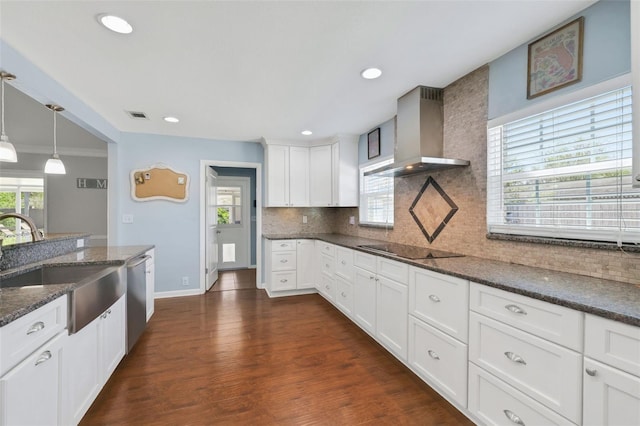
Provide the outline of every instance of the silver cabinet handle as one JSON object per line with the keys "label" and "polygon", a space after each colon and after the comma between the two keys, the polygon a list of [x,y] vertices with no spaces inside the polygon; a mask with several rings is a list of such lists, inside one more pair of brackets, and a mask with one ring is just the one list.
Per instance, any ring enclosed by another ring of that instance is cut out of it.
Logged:
{"label": "silver cabinet handle", "polygon": [[521,365],[525,365],[527,364],[523,358],[516,354],[512,352],[504,352],[505,356],[510,360],[516,363],[523,364]]}
{"label": "silver cabinet handle", "polygon": [[328,291],[330,288],[330,286],[329,285],[325,285],[325,287]]}
{"label": "silver cabinet handle", "polygon": [[52,357],[52,355],[50,351],[45,351],[39,356],[34,365],[36,366],[47,361],[48,360]]}
{"label": "silver cabinet handle", "polygon": [[369,276],[369,279],[372,280],[374,279],[374,276]]}
{"label": "silver cabinet handle", "polygon": [[286,247],[289,245],[285,243],[283,243],[279,245],[281,246],[279,247]]}
{"label": "silver cabinet handle", "polygon": [[40,331],[44,329],[46,327],[45,326],[44,322],[40,321],[39,321],[35,323],[27,330],[26,334],[29,335]]}
{"label": "silver cabinet handle", "polygon": [[597,370],[596,369],[586,368],[585,370],[588,375],[594,377],[592,376],[596,376],[597,372]]}
{"label": "silver cabinet handle", "polygon": [[281,279],[280,281],[281,283],[285,283],[289,280],[285,279]]}
{"label": "silver cabinet handle", "polygon": [[343,259],[341,262],[342,265],[346,265],[346,263]]}
{"label": "silver cabinet handle", "polygon": [[325,267],[328,268],[330,267],[329,264],[325,264]]}
{"label": "silver cabinet handle", "polygon": [[289,262],[285,259],[280,260],[281,263],[285,263]]}
{"label": "silver cabinet handle", "polygon": [[344,298],[346,298],[347,297],[345,293],[343,292],[341,292],[341,296]]}
{"label": "silver cabinet handle", "polygon": [[108,309],[107,313],[109,316],[112,312],[111,309]]}
{"label": "silver cabinet handle", "polygon": [[509,410],[505,409],[503,411],[508,419],[514,423],[519,425],[521,426],[525,426],[525,424],[519,416]]}
{"label": "silver cabinet handle", "polygon": [[505,306],[506,309],[514,313],[523,315],[527,315],[527,312],[518,306],[513,304],[510,304]]}
{"label": "silver cabinet handle", "polygon": [[437,296],[432,294],[428,296],[431,301],[436,302],[434,303],[440,302],[440,298]]}
{"label": "silver cabinet handle", "polygon": [[431,350],[428,350],[427,352],[430,357],[436,360],[438,360],[441,358],[438,355],[438,354]]}

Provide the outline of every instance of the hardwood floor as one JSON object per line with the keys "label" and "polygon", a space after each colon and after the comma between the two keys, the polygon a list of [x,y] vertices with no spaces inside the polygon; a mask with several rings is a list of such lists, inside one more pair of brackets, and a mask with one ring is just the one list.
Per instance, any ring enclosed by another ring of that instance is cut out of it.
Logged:
{"label": "hardwood floor", "polygon": [[333,425],[387,424],[456,425],[473,424],[396,360],[372,339],[318,295],[270,299],[263,290],[243,290],[210,292],[202,296],[157,300],[154,314],[147,329],[132,351],[122,362],[82,421],[82,425],[201,425],[215,424],[298,425],[304,424]]}
{"label": "hardwood floor", "polygon": [[238,270],[220,271],[219,277],[210,290],[211,291],[222,291],[246,289],[256,289],[256,269],[242,269]]}

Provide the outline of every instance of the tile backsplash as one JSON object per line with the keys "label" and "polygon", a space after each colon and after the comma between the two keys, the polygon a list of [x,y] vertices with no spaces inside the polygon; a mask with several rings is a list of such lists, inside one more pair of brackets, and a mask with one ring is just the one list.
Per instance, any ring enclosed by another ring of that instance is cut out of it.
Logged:
{"label": "tile backsplash", "polygon": [[[605,250],[486,239],[486,137],[488,81],[489,69],[485,66],[456,81],[444,90],[444,157],[470,160],[470,167],[415,175],[395,179],[395,225],[390,230],[349,225],[349,215],[358,218],[358,208],[263,208],[263,233],[302,233],[333,232],[450,251],[478,257],[621,281],[640,285],[640,254]],[[430,174],[459,209],[435,240],[430,244],[408,211]],[[302,224],[301,218],[304,213],[308,216],[308,224]]]}

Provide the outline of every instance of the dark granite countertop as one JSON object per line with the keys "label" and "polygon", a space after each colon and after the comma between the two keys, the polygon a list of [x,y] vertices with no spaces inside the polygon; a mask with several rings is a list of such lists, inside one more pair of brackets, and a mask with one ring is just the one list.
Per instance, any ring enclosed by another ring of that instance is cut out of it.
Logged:
{"label": "dark granite countertop", "polygon": [[[374,254],[433,271],[458,277],[482,284],[567,307],[636,326],[640,326],[640,282],[636,285],[575,274],[560,272],[539,268],[468,256],[442,259],[410,260],[379,253]],[[263,236],[268,239],[315,239],[373,254],[366,250],[359,249],[357,245],[382,243],[382,241],[338,234],[300,234],[294,235],[268,234]]]}
{"label": "dark granite countertop", "polygon": [[[0,280],[14,276],[21,273],[36,269],[43,265],[83,265],[92,264],[117,265],[122,264],[154,247],[150,245],[145,246],[99,247],[91,247],[75,252],[47,259],[4,271],[0,271]],[[0,326],[3,326],[61,296],[75,288],[75,283],[40,286],[33,286],[22,288],[0,288]]]}

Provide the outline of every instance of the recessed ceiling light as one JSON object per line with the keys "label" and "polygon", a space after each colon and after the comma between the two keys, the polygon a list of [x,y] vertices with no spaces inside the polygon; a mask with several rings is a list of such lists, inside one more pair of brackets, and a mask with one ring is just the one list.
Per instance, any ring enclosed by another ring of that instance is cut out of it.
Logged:
{"label": "recessed ceiling light", "polygon": [[166,116],[165,118],[164,116],[164,121],[171,123],[178,123],[180,120],[176,117],[170,116]]}
{"label": "recessed ceiling light", "polygon": [[124,19],[114,15],[104,14],[98,16],[98,21],[104,26],[110,30],[122,34],[128,34],[133,31],[133,27]]}
{"label": "recessed ceiling light", "polygon": [[309,130],[304,130],[300,133],[303,135],[308,136],[313,134],[313,132]]}
{"label": "recessed ceiling light", "polygon": [[366,69],[365,69],[361,72],[361,76],[366,79],[375,79],[381,76],[382,75],[382,71],[380,69],[376,68],[368,68]]}

